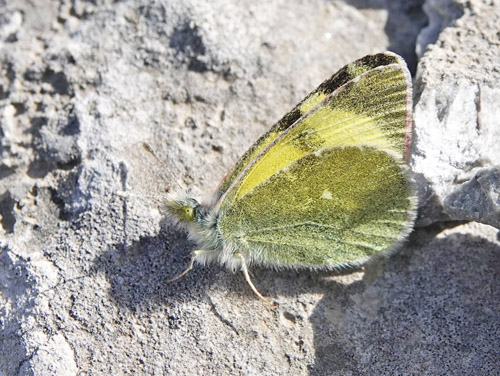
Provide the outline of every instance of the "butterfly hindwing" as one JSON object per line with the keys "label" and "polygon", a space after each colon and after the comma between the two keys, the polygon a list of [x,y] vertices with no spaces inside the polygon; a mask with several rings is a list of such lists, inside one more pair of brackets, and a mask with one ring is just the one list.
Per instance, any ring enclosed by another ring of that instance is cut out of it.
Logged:
{"label": "butterfly hindwing", "polygon": [[275,265],[303,266],[323,268],[354,265],[376,253],[388,248],[402,240],[408,229],[411,190],[405,172],[397,161],[385,152],[369,147],[343,147],[326,149],[318,154],[312,153],[296,161],[288,168],[277,173],[232,205],[228,205],[222,213],[219,227],[226,242],[245,253],[248,260],[259,263]]}

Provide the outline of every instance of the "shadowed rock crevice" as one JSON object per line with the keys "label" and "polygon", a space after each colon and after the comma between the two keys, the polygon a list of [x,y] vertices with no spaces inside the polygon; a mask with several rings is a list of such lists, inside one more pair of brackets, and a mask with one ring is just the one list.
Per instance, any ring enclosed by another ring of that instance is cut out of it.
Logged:
{"label": "shadowed rock crevice", "polygon": [[389,39],[390,44],[387,49],[397,53],[404,57],[412,74],[415,74],[418,60],[415,50],[418,36],[422,29],[428,25],[428,19],[424,11],[423,6],[426,0],[395,1],[363,0],[339,0],[361,10],[387,10],[387,20],[385,26],[385,32]]}
{"label": "shadowed rock crevice", "polygon": [[187,69],[196,72],[206,72],[209,68],[207,64],[206,48],[200,31],[192,19],[184,21],[174,29],[170,39],[170,47],[176,51],[176,56],[179,62],[187,65]]}
{"label": "shadowed rock crevice", "polygon": [[11,233],[14,231],[14,227],[16,222],[16,219],[14,213],[14,208],[16,204],[15,200],[11,197],[10,191],[0,195],[0,216],[1,220],[0,221],[5,232],[7,233]]}
{"label": "shadowed rock crevice", "polygon": [[28,169],[28,175],[34,178],[42,178],[54,170],[71,170],[81,163],[81,154],[77,144],[80,131],[80,122],[78,118],[71,109],[65,109],[58,115],[60,119],[48,119],[44,117],[33,118],[31,130],[33,137],[33,144],[35,153],[35,157]]}

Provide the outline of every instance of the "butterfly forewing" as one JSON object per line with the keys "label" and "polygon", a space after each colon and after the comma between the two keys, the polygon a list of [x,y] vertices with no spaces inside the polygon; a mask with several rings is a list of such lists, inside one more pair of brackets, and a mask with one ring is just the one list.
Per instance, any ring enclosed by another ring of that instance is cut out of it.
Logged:
{"label": "butterfly forewing", "polygon": [[396,158],[404,159],[407,132],[408,94],[408,84],[406,72],[400,65],[391,65],[377,68],[367,72],[337,90],[285,131],[245,168],[239,179],[235,181],[226,194],[230,202],[238,200],[275,174],[309,153],[314,153],[323,148],[351,146],[369,146],[392,153]]}
{"label": "butterfly forewing", "polygon": [[345,66],[331,77],[325,81],[305,98],[291,111],[269,129],[240,159],[220,184],[217,194],[220,198],[234,182],[249,163],[263,150],[268,146],[287,129],[299,119],[337,89],[350,81],[366,72],[378,67],[393,64],[405,64],[400,57],[390,52],[386,52],[373,55],[368,55]]}

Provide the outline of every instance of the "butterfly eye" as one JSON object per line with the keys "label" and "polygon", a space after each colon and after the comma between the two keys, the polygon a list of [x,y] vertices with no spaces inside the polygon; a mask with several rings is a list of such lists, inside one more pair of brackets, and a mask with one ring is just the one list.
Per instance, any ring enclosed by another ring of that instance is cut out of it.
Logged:
{"label": "butterfly eye", "polygon": [[185,205],[186,206],[182,206],[180,210],[180,214],[183,220],[190,222],[194,220],[195,214],[195,208]]}

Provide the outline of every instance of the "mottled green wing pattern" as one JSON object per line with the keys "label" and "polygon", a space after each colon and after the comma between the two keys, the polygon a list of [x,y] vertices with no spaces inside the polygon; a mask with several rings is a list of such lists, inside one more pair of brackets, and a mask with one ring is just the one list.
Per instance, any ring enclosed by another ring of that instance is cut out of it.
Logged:
{"label": "mottled green wing pattern", "polygon": [[276,174],[233,205],[228,205],[220,218],[219,228],[226,242],[243,253],[250,262],[272,265],[307,266],[317,268],[324,268],[354,265],[365,260],[370,256],[399,242],[409,230],[410,210],[413,206],[411,189],[406,174],[399,163],[387,153],[373,148],[344,147],[327,149],[318,154],[310,154],[298,160],[287,169]]}
{"label": "mottled green wing pattern", "polygon": [[409,75],[405,67],[397,63],[373,69],[360,75],[337,90],[315,107],[286,130],[245,167],[239,178],[235,180],[226,193],[226,197],[222,196],[220,203],[237,201],[275,174],[306,155],[324,148],[351,146],[368,146],[392,153],[394,157],[403,160],[408,132],[410,104]]}
{"label": "mottled green wing pattern", "polygon": [[220,184],[218,191],[218,196],[221,197],[227,190],[248,164],[266,147],[278,137],[281,133],[287,129],[305,114],[338,88],[360,75],[377,67],[393,64],[405,64],[399,56],[389,52],[372,55],[368,55],[345,66],[331,77],[325,81],[305,98],[291,111],[269,129],[241,158]]}

